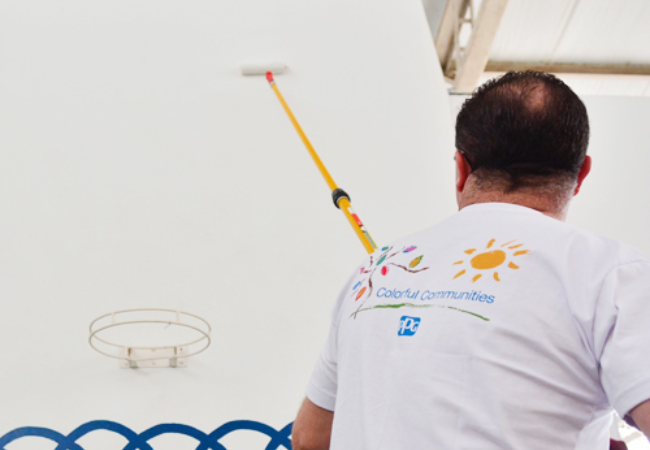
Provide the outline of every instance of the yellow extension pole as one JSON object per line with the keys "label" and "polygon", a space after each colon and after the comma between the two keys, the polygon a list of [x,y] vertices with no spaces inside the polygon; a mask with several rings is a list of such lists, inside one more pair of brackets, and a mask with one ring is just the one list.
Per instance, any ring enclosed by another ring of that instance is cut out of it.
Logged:
{"label": "yellow extension pole", "polygon": [[281,94],[274,80],[271,72],[267,72],[266,77],[269,83],[309,153],[332,193],[333,199],[335,204],[344,214],[366,250],[370,254],[374,252],[377,247],[372,238],[359,218],[352,208],[348,194],[337,186],[316,152]]}

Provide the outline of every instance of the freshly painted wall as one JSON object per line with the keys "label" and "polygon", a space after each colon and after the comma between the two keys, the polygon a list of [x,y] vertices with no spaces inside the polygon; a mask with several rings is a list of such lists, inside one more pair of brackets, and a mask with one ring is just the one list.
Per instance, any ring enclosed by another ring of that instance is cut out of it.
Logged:
{"label": "freshly painted wall", "polygon": [[593,96],[583,98],[590,116],[591,138],[589,152],[592,156],[593,164],[592,171],[575,200],[568,222],[623,241],[650,255],[650,122],[650,97],[597,97]]}
{"label": "freshly painted wall", "polygon": [[[0,303],[0,435],[23,426],[46,427],[66,435],[83,423],[100,419],[118,422],[139,433],[154,425],[171,422],[189,425],[207,433],[232,420],[252,420],[280,429],[293,420],[328,327],[329,311],[339,288],[366,253],[340,212],[333,207],[329,192],[264,78],[242,78],[237,67],[244,62],[284,61],[290,72],[277,78],[278,85],[336,181],[352,195],[353,205],[379,244],[441,220],[453,211],[453,138],[447,97],[420,0],[377,0],[310,2],[271,0],[174,2],[170,1],[3,0],[0,4]],[[89,323],[100,314],[133,307],[177,308],[201,315],[213,325],[213,346],[190,361],[188,369],[126,370],[92,350],[87,342]],[[220,441],[228,449],[264,449],[270,438],[258,432],[236,431]],[[109,431],[96,431],[80,439],[86,450],[123,448],[126,439]],[[197,448],[196,439],[165,434],[149,442],[155,450]],[[52,440],[25,437],[10,444],[10,450],[54,449]]]}

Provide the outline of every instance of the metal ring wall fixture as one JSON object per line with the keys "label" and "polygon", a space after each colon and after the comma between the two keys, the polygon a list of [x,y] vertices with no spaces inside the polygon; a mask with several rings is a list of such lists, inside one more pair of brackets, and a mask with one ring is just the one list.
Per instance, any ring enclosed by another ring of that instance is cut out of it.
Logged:
{"label": "metal ring wall fixture", "polygon": [[[88,340],[92,348],[101,354],[116,359],[131,361],[135,362],[142,361],[150,361],[169,358],[169,356],[152,357],[144,358],[132,358],[129,356],[122,356],[108,353],[100,349],[95,345],[94,340],[110,346],[122,349],[126,347],[139,350],[158,350],[171,349],[179,347],[187,347],[205,340],[205,345],[198,350],[190,353],[184,354],[182,358],[185,358],[196,355],[206,350],[211,345],[211,326],[206,320],[197,315],[179,310],[159,308],[138,308],[115,311],[101,316],[92,321],[89,327],[90,334]],[[99,337],[97,334],[108,329],[126,325],[141,324],[149,324],[154,323],[182,326],[194,330],[202,336],[192,341],[173,345],[151,346],[129,346],[117,344],[106,340]],[[121,321],[116,321],[116,315],[121,314],[133,313],[135,312],[163,312],[176,314],[176,320],[145,319]],[[192,317],[205,324],[207,331],[200,328],[181,321],[181,315]],[[96,323],[108,317],[111,317],[111,324],[94,329]]]}

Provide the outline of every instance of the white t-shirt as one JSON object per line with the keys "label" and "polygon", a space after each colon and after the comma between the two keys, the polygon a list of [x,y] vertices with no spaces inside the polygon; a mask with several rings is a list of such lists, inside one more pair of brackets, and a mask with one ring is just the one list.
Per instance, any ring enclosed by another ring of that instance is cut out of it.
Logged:
{"label": "white t-shirt", "polygon": [[306,393],[312,403],[335,412],[331,445],[332,450],[410,450],[439,449],[592,450],[607,449],[612,405],[621,416],[650,397],[650,262],[645,256],[615,241],[590,234],[527,208],[509,204],[488,203],[470,206],[441,223],[373,253],[355,273],[343,289],[334,309],[330,333]]}

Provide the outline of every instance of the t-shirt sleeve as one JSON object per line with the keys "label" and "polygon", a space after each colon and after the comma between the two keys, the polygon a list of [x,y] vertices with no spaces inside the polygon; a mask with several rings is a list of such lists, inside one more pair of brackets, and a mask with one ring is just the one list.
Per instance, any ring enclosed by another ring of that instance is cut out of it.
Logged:
{"label": "t-shirt sleeve", "polygon": [[610,403],[622,417],[639,404],[650,398],[650,261],[639,261],[619,266],[610,272],[602,286],[599,300],[597,328],[603,339],[602,353],[600,358],[601,372],[601,381]]}
{"label": "t-shirt sleeve", "polygon": [[308,385],[306,393],[307,398],[316,405],[322,408],[333,412],[335,408],[337,386],[336,338],[335,330],[330,326],[330,332],[327,340],[317,362]]}
{"label": "t-shirt sleeve", "polygon": [[337,357],[338,347],[337,343],[338,327],[342,305],[346,294],[348,294],[350,286],[356,274],[353,274],[345,285],[341,291],[333,308],[331,318],[331,322],[327,339],[318,359],[307,388],[306,393],[307,398],[316,405],[322,408],[334,412],[337,392]]}

